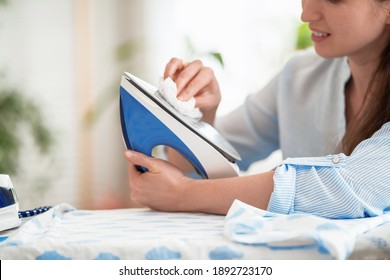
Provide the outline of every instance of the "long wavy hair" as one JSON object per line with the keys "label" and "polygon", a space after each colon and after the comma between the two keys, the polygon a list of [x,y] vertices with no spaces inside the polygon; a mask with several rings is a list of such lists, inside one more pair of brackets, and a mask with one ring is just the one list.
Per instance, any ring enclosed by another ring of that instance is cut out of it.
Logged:
{"label": "long wavy hair", "polygon": [[[360,116],[349,124],[349,125],[342,141],[342,151],[349,156],[357,145],[364,140],[369,138],[385,124],[385,123],[390,122],[390,26],[387,26],[388,42],[381,55],[379,64],[373,74],[369,85]],[[381,3],[388,0],[382,0]]]}

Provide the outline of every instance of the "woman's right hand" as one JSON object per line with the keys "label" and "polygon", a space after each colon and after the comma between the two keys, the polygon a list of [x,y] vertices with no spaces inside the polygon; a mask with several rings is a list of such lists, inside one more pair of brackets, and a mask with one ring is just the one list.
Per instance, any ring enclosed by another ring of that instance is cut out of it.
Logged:
{"label": "woman's right hand", "polygon": [[203,112],[203,121],[213,124],[216,112],[221,99],[221,95],[218,82],[212,69],[203,65],[203,64],[199,59],[188,63],[185,63],[182,59],[176,58],[172,58],[166,66],[164,73],[164,79],[169,77],[176,83],[178,92],[177,97],[179,100],[186,101],[193,97],[196,99],[196,106]]}

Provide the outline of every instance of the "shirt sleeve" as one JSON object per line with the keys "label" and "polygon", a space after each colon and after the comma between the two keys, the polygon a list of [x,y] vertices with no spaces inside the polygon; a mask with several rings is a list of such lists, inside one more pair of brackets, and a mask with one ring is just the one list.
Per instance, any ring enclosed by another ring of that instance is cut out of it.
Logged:
{"label": "shirt sleeve", "polygon": [[349,157],[343,154],[328,155],[324,157],[302,158],[288,158],[275,170],[274,181],[274,190],[271,196],[268,211],[286,214],[299,212],[308,213],[329,218],[355,218],[376,216],[390,210],[390,122],[385,125],[370,138],[360,143]]}
{"label": "shirt sleeve", "polygon": [[280,81],[280,74],[273,79],[262,90],[255,94],[248,96],[243,105],[227,115],[217,118],[215,125],[216,129],[228,140],[241,156],[242,160],[237,163],[241,170],[245,170],[254,162],[265,158],[279,148],[279,136],[276,98]]}

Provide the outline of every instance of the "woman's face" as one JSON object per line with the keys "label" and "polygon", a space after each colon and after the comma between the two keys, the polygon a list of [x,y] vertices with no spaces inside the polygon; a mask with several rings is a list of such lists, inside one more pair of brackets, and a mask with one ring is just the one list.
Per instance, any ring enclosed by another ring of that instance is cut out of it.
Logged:
{"label": "woman's face", "polygon": [[301,19],[309,24],[309,27],[312,31],[312,38],[316,51],[319,55],[327,58],[332,57],[348,56],[349,58],[370,59],[374,53],[377,57],[388,41],[389,25],[390,0],[382,2],[374,0],[302,0],[302,12]]}

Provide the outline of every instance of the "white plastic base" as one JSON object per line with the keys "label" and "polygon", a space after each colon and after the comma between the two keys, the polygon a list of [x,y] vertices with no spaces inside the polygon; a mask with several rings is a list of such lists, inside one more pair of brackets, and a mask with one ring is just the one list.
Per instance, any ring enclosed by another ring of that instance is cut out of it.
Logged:
{"label": "white plastic base", "polygon": [[0,208],[0,231],[1,231],[13,228],[19,226],[21,222],[18,216],[19,207],[18,202],[14,204],[3,208]]}

